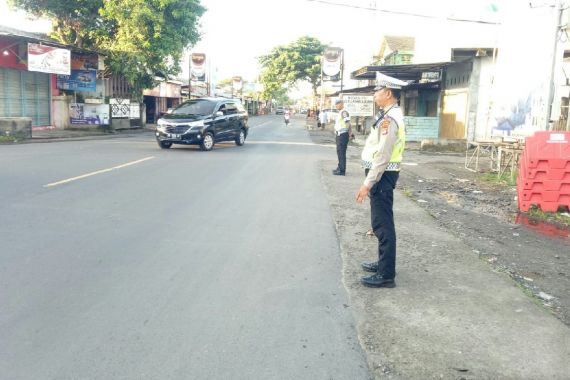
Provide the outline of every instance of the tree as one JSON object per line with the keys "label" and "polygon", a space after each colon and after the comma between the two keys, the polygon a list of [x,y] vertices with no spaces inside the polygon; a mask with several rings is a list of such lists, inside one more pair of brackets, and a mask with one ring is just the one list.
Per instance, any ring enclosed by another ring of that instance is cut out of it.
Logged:
{"label": "tree", "polygon": [[199,0],[80,0],[76,1],[58,0],[9,0],[12,5],[23,9],[33,14],[51,19],[54,25],[54,30],[51,37],[63,43],[80,47],[99,51],[106,56],[107,64],[112,72],[124,75],[140,97],[142,89],[155,86],[155,76],[169,77],[180,72],[179,62],[185,49],[199,40],[197,25],[198,20],[205,11]]}
{"label": "tree", "polygon": [[264,86],[264,98],[275,98],[277,93],[282,90],[284,86],[289,87],[294,85],[299,81],[307,81],[311,84],[314,96],[316,96],[317,87],[320,83],[321,63],[321,58],[326,46],[317,39],[309,36],[305,36],[288,45],[275,47],[268,55],[260,57],[259,61],[263,69],[261,74],[260,79]]}

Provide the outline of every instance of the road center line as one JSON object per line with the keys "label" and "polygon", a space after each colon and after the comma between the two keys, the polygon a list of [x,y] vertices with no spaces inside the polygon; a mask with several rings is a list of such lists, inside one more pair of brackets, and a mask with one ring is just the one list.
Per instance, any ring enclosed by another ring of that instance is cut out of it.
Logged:
{"label": "road center line", "polygon": [[52,187],[60,185],[74,181],[86,178],[92,176],[108,172],[114,170],[123,168],[140,163],[149,160],[156,158],[154,156],[150,156],[142,159],[130,162],[109,168],[96,171],[88,173],[78,176],[55,182],[44,185],[43,187],[47,188],[48,187]]}

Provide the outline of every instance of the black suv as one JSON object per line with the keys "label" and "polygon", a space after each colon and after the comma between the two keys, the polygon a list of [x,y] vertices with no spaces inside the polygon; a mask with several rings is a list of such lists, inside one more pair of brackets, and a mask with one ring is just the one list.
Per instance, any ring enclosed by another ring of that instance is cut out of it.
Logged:
{"label": "black suv", "polygon": [[200,98],[187,101],[178,106],[170,113],[163,116],[157,121],[156,137],[159,147],[165,149],[171,148],[172,144],[199,145],[201,149],[207,151],[211,150],[216,142],[227,141],[233,141],[240,146],[244,144],[248,133],[248,114],[239,100],[222,98]]}

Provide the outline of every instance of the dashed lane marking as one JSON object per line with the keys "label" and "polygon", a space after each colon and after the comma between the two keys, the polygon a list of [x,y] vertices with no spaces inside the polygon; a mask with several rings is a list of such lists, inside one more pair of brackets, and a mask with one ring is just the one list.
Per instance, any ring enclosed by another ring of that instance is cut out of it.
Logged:
{"label": "dashed lane marking", "polygon": [[150,156],[142,159],[130,162],[109,168],[96,171],[88,173],[78,176],[51,183],[44,185],[45,188],[57,186],[96,175],[127,167],[133,165],[149,160],[154,159],[154,156]]}

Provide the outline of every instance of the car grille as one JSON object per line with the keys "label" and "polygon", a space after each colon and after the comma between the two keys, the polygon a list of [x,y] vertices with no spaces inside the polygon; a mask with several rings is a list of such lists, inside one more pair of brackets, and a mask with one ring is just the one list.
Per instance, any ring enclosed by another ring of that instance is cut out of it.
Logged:
{"label": "car grille", "polygon": [[167,125],[165,129],[165,131],[168,133],[179,134],[184,134],[189,128],[189,126],[185,125],[181,125],[177,126]]}

